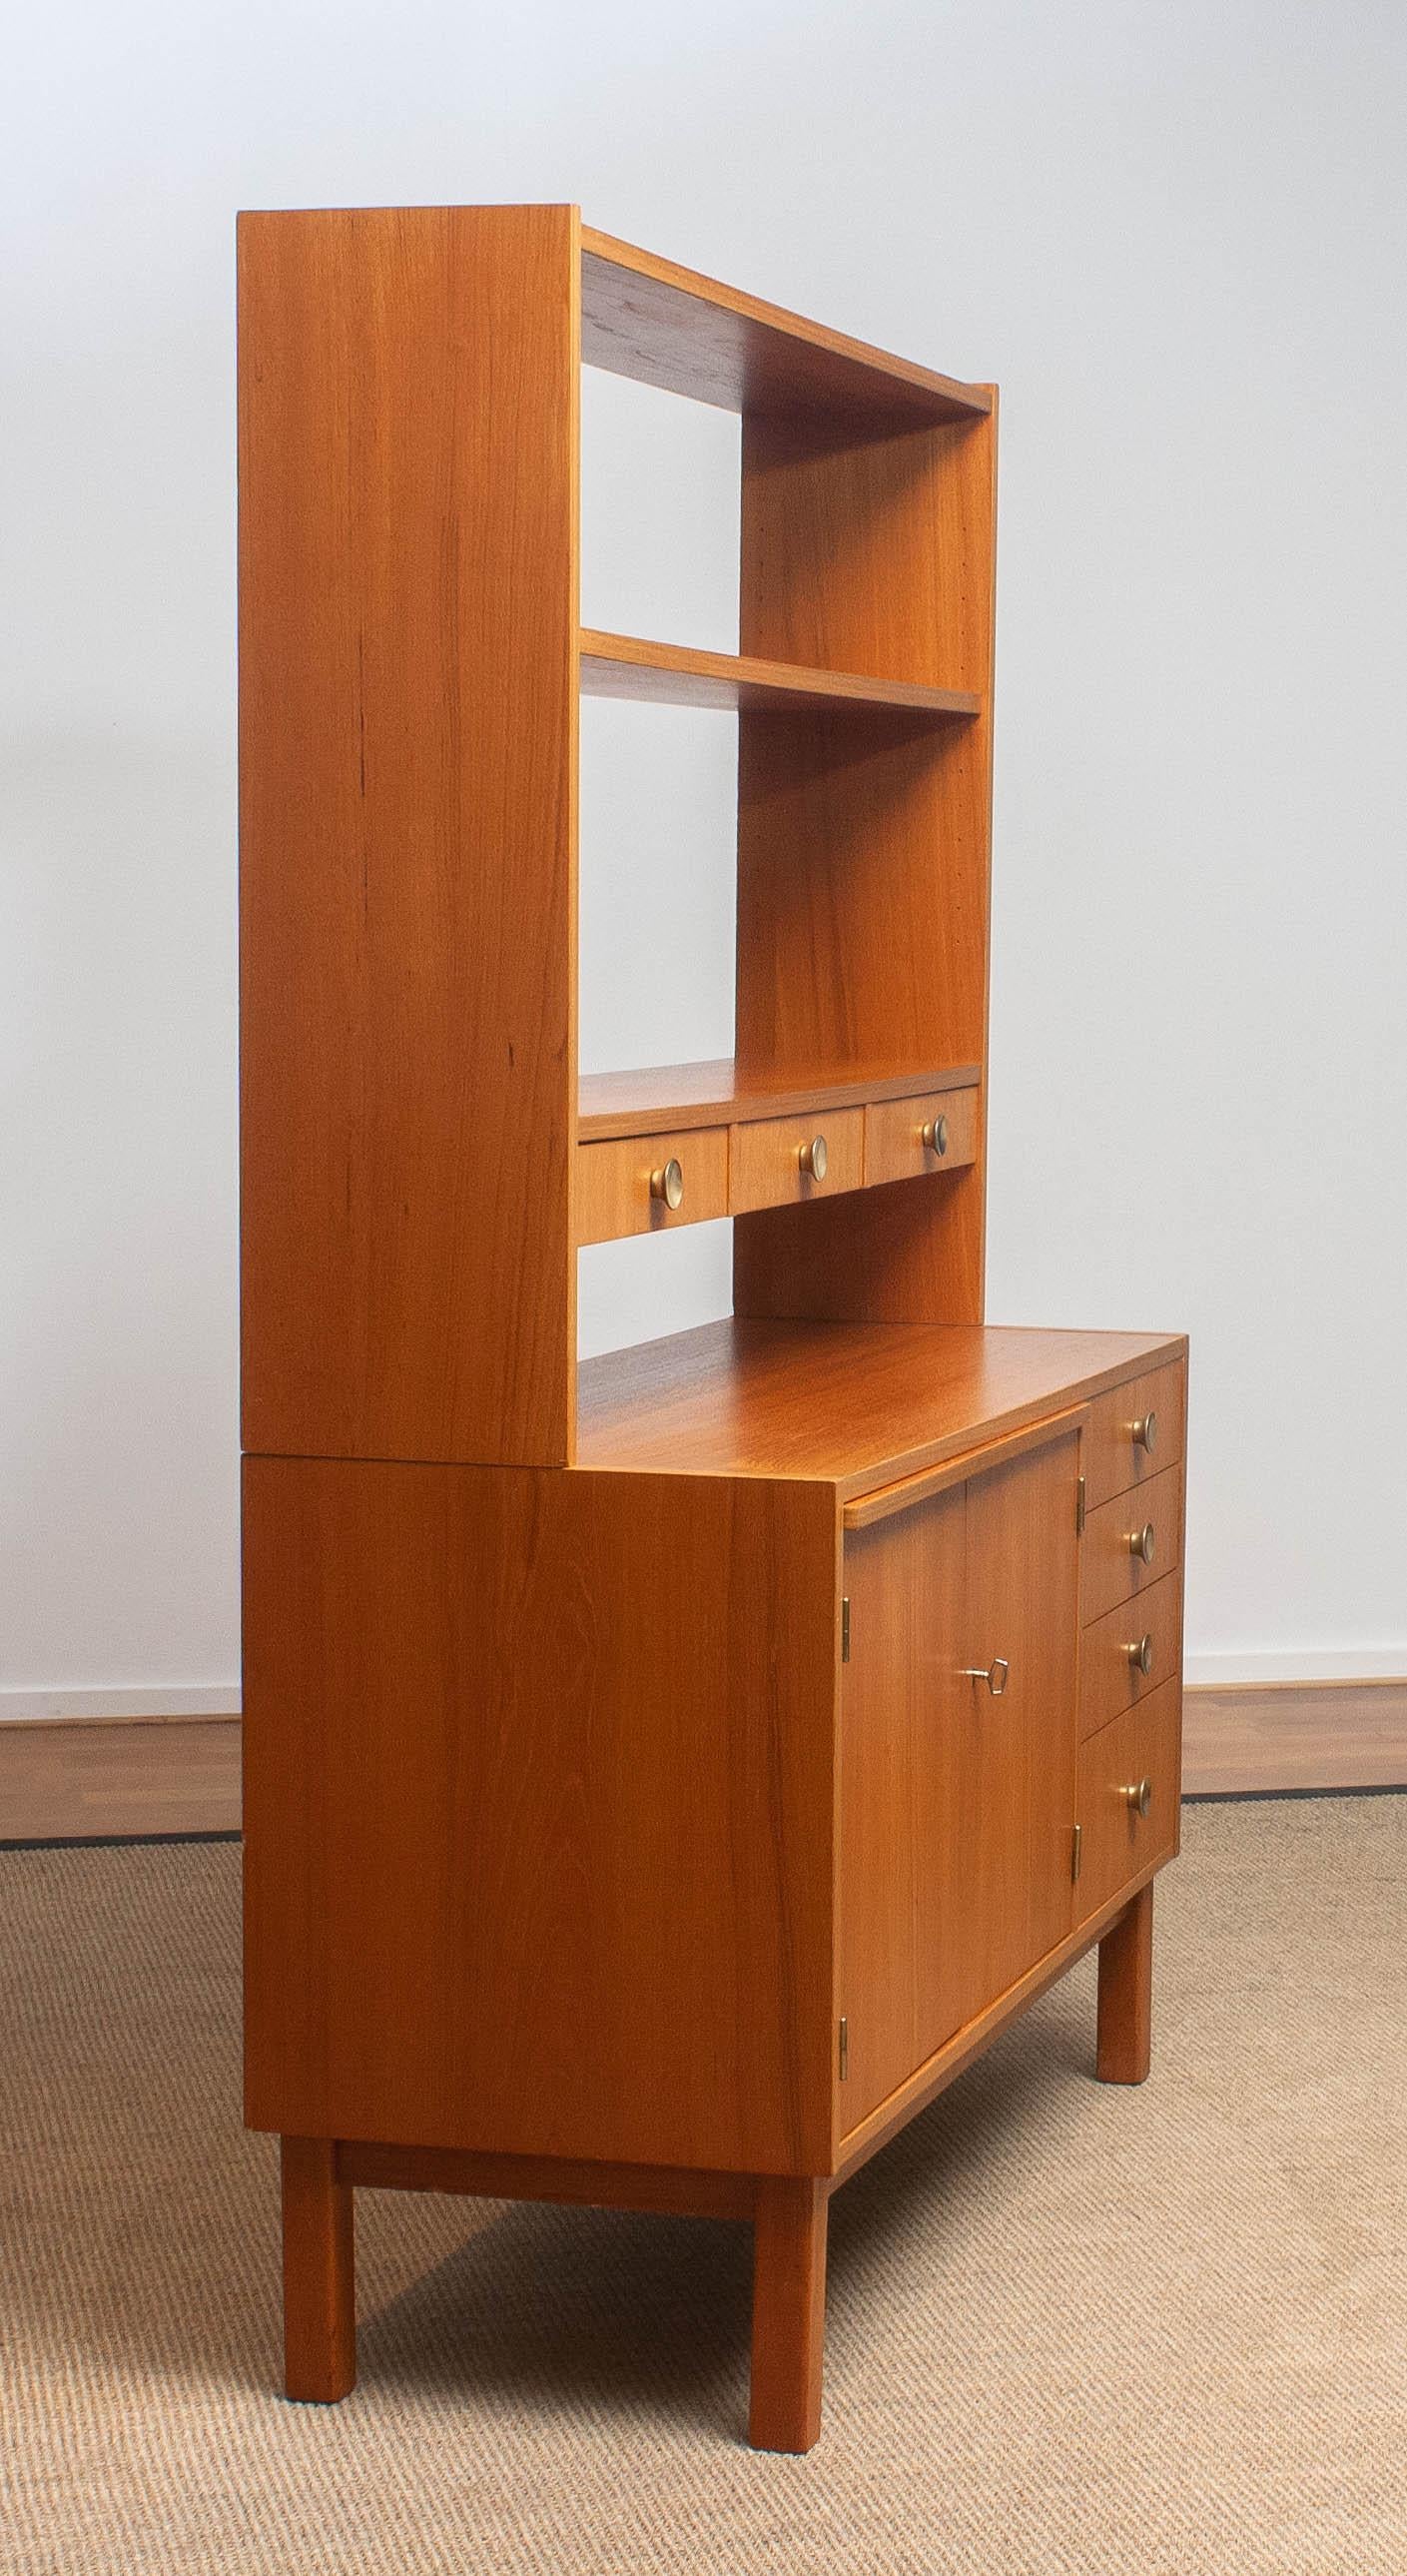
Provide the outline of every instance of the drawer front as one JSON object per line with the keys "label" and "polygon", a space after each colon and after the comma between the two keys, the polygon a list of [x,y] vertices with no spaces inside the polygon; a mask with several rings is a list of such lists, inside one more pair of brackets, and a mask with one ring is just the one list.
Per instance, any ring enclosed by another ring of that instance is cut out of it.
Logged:
{"label": "drawer front", "polygon": [[[728,1129],[720,1127],[589,1143],[577,1148],[577,1240],[584,1245],[725,1216],[728,1212]],[[670,1164],[676,1165],[680,1199],[673,1209],[663,1191]]]}
{"label": "drawer front", "polygon": [[1097,1619],[1121,1602],[1139,1597],[1181,1564],[1183,1472],[1181,1465],[1166,1468],[1130,1493],[1115,1498],[1087,1516],[1081,1548],[1081,1615],[1084,1623]]}
{"label": "drawer front", "polygon": [[[978,1095],[975,1088],[869,1104],[865,1108],[865,1180],[866,1186],[970,1165],[975,1157]],[[936,1129],[946,1139],[943,1152],[924,1138],[924,1128]]]}
{"label": "drawer front", "polygon": [[[1176,1363],[1122,1384],[1092,1401],[1083,1452],[1087,1510],[1093,1510],[1114,1496],[1138,1487],[1181,1460],[1184,1454],[1186,1373],[1183,1364]],[[1147,1427],[1151,1418],[1154,1426],[1150,1445]]]}
{"label": "drawer front", "polygon": [[1179,1840],[1181,1760],[1181,1684],[1174,1680],[1163,1683],[1137,1708],[1116,1719],[1086,1739],[1080,1750],[1076,1813],[1081,1832],[1080,1873],[1075,1890],[1076,1924],[1094,1914],[1147,1866],[1177,1851]]}
{"label": "drawer front", "polygon": [[1085,1736],[1109,1720],[1153,1696],[1161,1685],[1181,1672],[1182,1584],[1180,1571],[1153,1582],[1145,1593],[1119,1605],[1083,1630],[1081,1642],[1081,1733]]}
{"label": "drawer front", "polygon": [[[794,1118],[740,1124],[731,1130],[729,1200],[733,1214],[809,1200],[861,1187],[863,1177],[864,1111],[856,1107],[809,1120]],[[823,1175],[810,1167],[811,1160],[823,1167]]]}

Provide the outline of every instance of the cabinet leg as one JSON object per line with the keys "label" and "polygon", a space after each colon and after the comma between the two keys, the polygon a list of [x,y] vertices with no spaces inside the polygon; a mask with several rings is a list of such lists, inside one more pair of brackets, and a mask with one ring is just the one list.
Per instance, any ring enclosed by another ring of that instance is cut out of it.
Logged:
{"label": "cabinet leg", "polygon": [[285,2136],[281,2140],[285,2366],[285,2391],[290,2399],[329,2403],[348,2395],[356,2380],[353,2187],[337,2178],[334,2141]]}
{"label": "cabinet leg", "polygon": [[802,2454],[813,2446],[820,2431],[828,2193],[816,2179],[763,2177],[758,2179],[754,2219],[754,2269],[749,2440],[754,2448]]}
{"label": "cabinet leg", "polygon": [[1153,1894],[1151,1881],[1141,1890],[1100,1943],[1098,1951],[1097,2078],[1108,2083],[1137,2084],[1145,2081],[1150,2068]]}

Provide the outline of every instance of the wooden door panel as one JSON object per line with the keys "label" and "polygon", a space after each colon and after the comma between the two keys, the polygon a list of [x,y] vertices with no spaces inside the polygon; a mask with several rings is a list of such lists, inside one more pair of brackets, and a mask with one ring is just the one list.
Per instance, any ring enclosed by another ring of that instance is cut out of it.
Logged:
{"label": "wooden door panel", "polygon": [[965,1488],[959,1488],[847,1541],[845,1582],[851,1601],[852,1656],[842,1691],[840,1791],[839,1996],[849,2034],[849,2069],[841,2113],[846,2128],[867,2115],[939,2044],[932,1917],[933,1890],[946,1884],[952,1870],[949,1747],[957,1715],[957,1668],[964,1561]]}
{"label": "wooden door panel", "polygon": [[[1075,1511],[1078,1436],[1073,1433],[847,1538],[845,1584],[851,1600],[851,1657],[842,1689],[840,1784],[839,2007],[847,2022],[849,2070],[841,2103],[841,2132],[848,2131],[1070,1930],[1075,1799],[1078,1550]],[[965,1672],[999,1657],[1008,1669],[1000,1696]]]}
{"label": "wooden door panel", "polygon": [[1077,1436],[1073,1433],[969,1483],[966,1538],[967,1664],[986,1669],[999,1656],[1007,1665],[1005,1689],[995,1698],[983,1681],[968,1680],[972,1739],[961,1772],[964,1901],[949,1930],[962,1959],[962,2020],[981,2010],[1070,1930],[1071,1844],[1075,1807],[1078,1544],[1076,1526]]}

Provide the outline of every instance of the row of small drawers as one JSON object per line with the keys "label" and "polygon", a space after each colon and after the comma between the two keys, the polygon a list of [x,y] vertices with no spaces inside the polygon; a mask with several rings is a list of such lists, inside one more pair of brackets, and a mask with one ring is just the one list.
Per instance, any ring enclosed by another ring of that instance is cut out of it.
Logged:
{"label": "row of small drawers", "polygon": [[1178,1675],[1181,1669],[1184,1374],[1176,1365],[1115,1388],[1094,1402],[1081,1446],[1087,1511],[1081,1548],[1081,1736],[1087,1737],[1133,1709]]}
{"label": "row of small drawers", "polygon": [[793,1117],[585,1143],[577,1151],[578,1241],[585,1244],[779,1206],[972,1164],[976,1147],[977,1092],[966,1089],[865,1104],[808,1118]]}

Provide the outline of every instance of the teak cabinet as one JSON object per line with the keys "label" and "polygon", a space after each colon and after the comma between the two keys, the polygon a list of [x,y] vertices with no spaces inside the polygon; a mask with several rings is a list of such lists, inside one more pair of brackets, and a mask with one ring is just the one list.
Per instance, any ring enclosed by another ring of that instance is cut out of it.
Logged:
{"label": "teak cabinet", "polygon": [[[1148,2070],[1152,1874],[1178,1847],[1185,1342],[1175,1338],[991,1329],[983,1318],[995,400],[582,229],[574,208],[503,208],[248,215],[240,240],[242,1106],[247,2118],[282,2135],[287,2389],[334,2400],[355,2378],[352,2213],[356,2186],[432,2189],[714,2215],[753,2226],[752,2441],[804,2451],[819,2431],[827,2196],[1083,1950],[1100,1943],[1098,2074],[1136,2083]],[[738,951],[734,1058],[579,1079],[576,1055],[576,735],[581,692],[720,708],[739,726]],[[583,629],[577,599],[578,384],[583,360],[743,413],[740,652],[732,657]],[[577,1247],[727,1214],[735,1219],[733,1317],[576,1366]]]}

